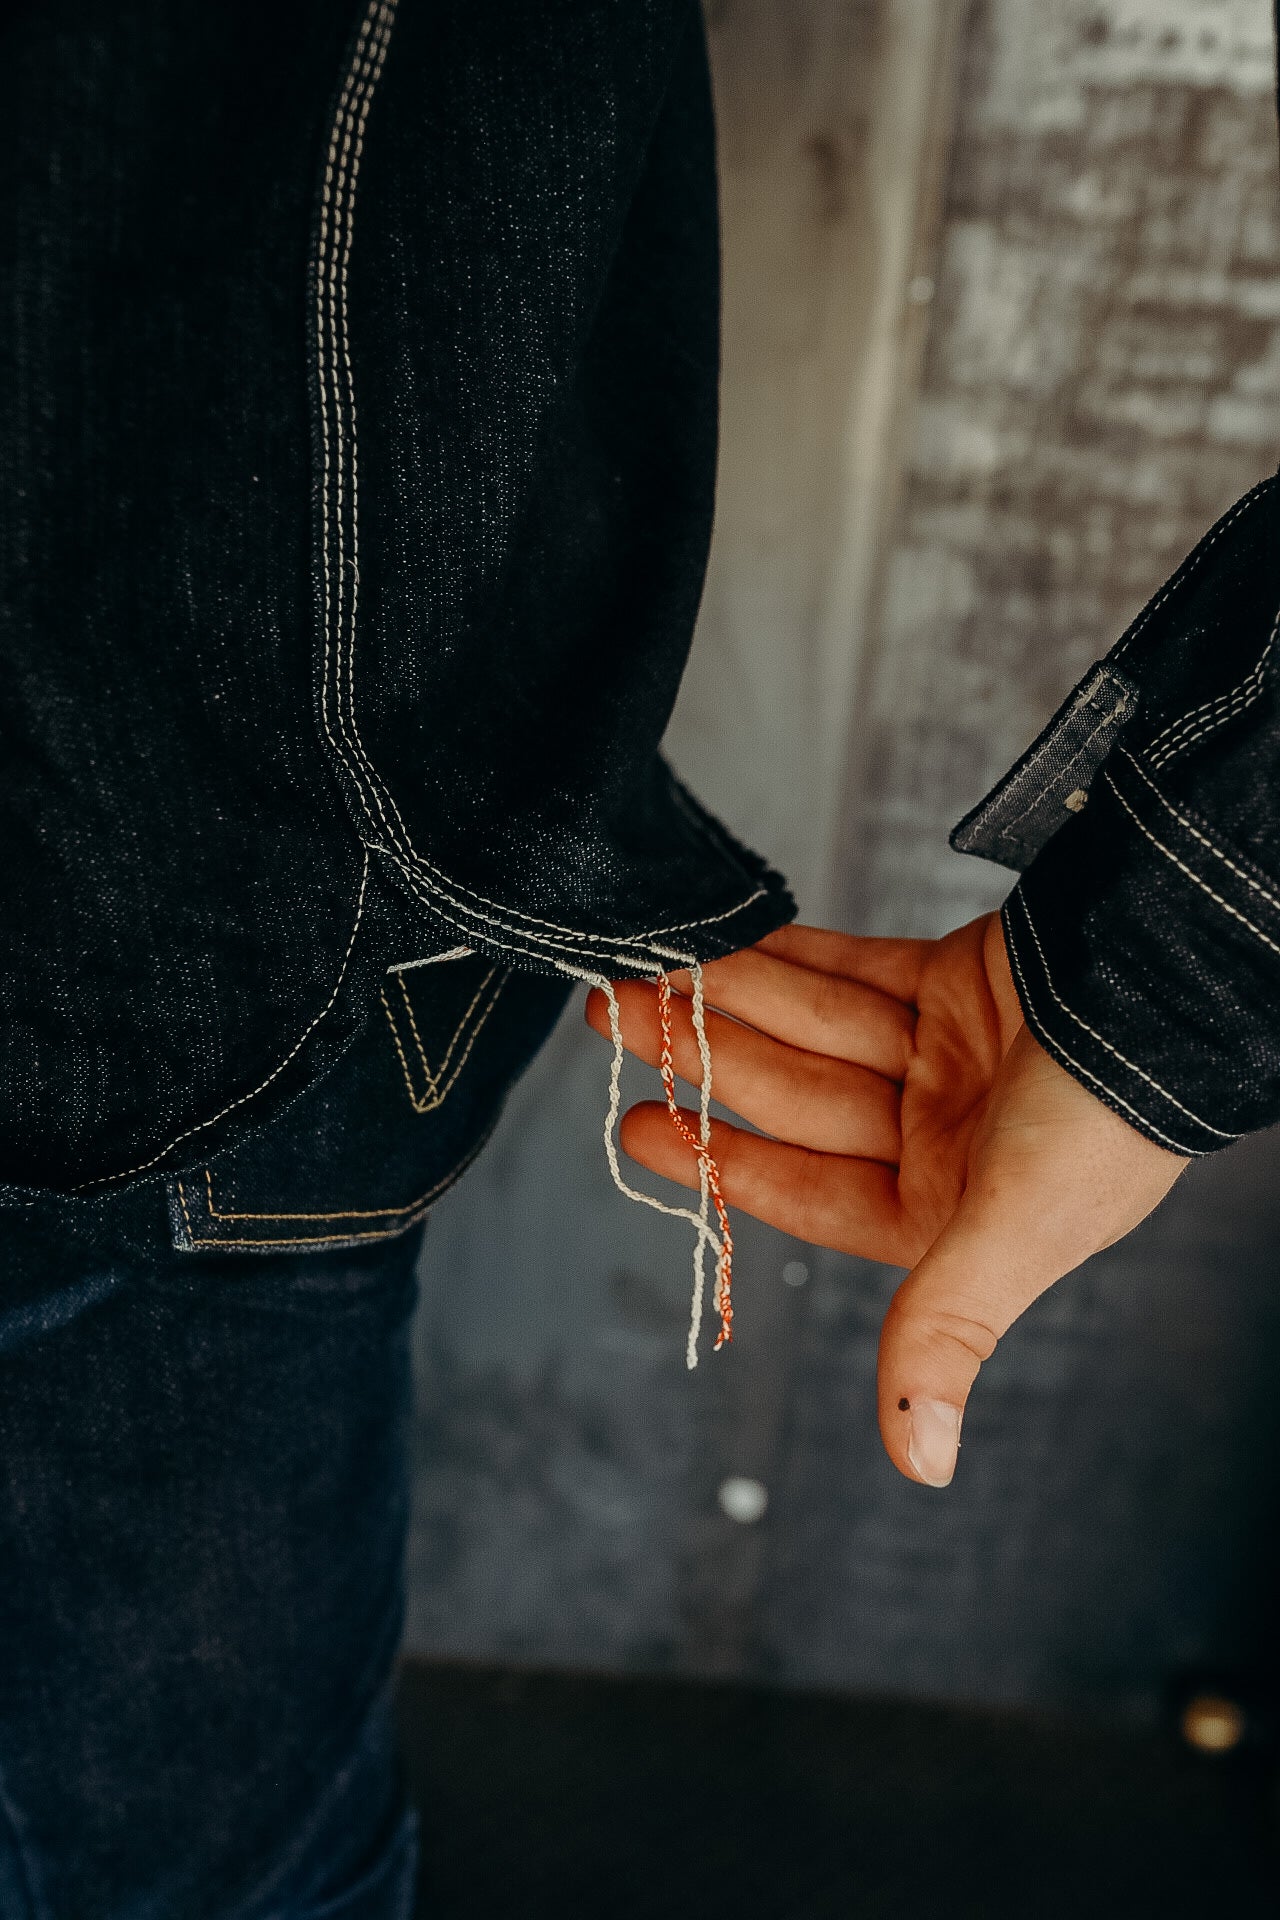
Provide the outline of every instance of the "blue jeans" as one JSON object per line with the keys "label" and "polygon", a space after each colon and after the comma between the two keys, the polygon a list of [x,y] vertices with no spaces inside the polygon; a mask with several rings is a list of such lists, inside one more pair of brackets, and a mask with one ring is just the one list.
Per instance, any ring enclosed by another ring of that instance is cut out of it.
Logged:
{"label": "blue jeans", "polygon": [[388,1693],[401,1628],[410,1397],[409,1334],[422,1215],[490,1128],[505,1087],[544,1036],[565,989],[473,959],[388,978],[381,1008],[331,1076],[235,1153],[178,1177],[81,1203],[8,1195],[0,1216],[0,1920],[409,1920],[416,1840],[397,1775]]}

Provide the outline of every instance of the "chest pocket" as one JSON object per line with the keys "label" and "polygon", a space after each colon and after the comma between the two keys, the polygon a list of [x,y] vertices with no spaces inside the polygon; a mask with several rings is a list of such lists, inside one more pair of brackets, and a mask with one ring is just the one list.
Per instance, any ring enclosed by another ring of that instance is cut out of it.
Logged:
{"label": "chest pocket", "polygon": [[183,1251],[323,1251],[391,1237],[416,1224],[478,1154],[497,1122],[506,1093],[551,1029],[569,991],[569,983],[523,972],[487,957],[472,954],[426,966],[388,972],[365,1028],[329,1074],[261,1133],[167,1183],[173,1244]]}

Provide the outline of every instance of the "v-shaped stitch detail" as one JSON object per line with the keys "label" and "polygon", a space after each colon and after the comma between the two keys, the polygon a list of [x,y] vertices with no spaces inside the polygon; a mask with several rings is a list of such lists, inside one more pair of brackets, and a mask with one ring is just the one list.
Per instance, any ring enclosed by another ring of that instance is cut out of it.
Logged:
{"label": "v-shaped stitch detail", "polygon": [[[452,1089],[512,970],[495,963],[485,974],[460,1019],[438,1065],[433,1068],[426,1051],[403,972],[395,974],[408,1026],[425,1085],[424,1092],[417,1091],[397,1017],[384,987],[379,993],[393,1038],[411,1104],[419,1114],[433,1111],[440,1107]],[[459,1056],[457,1052],[466,1034],[466,1043]]]}

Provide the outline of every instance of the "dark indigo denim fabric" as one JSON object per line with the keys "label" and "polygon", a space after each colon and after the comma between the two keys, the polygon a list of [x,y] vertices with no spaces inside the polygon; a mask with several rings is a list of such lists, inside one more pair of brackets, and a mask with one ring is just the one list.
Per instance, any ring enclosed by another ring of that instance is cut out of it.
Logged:
{"label": "dark indigo denim fabric", "polygon": [[786,887],[675,783],[657,753],[693,630],[712,515],[718,371],[717,240],[710,94],[697,0],[276,0],[196,8],[170,0],[40,0],[0,16],[6,108],[0,148],[0,1308],[0,1915],[11,1920],[403,1920],[413,1848],[391,1761],[385,1694],[399,1629],[405,1499],[406,1337],[418,1223],[476,1153],[579,972],[625,973],[741,947],[791,914]]}
{"label": "dark indigo denim fabric", "polygon": [[0,953],[0,1184],[59,1192],[202,1163],[314,1084],[371,1019],[388,964],[463,944],[531,970],[651,970],[673,951],[707,958],[755,939],[792,912],[784,886],[677,786],[657,753],[693,630],[712,513],[718,382],[717,248],[713,129],[697,0],[231,0],[203,9],[177,0],[43,0],[4,9],[0,31],[6,107],[0,154]]}
{"label": "dark indigo denim fabric", "polygon": [[509,1079],[542,1040],[566,987],[482,958],[387,977],[377,1015],[331,1073],[266,1128],[196,1171],[76,1201],[54,1196],[0,1205],[0,1647],[0,1917],[4,1920],[409,1920],[415,1839],[398,1780],[386,1705],[401,1623],[409,1409],[408,1328],[421,1221],[433,1198],[474,1155]]}
{"label": "dark indigo denim fabric", "polygon": [[1149,1137],[1179,1154],[1204,1154],[1280,1119],[1280,630],[1280,480],[1269,478],[1250,491],[1219,521],[991,795],[954,831],[953,845],[1024,869],[1003,913],[1007,944],[1023,1009],[1035,1035],[1077,1078]]}

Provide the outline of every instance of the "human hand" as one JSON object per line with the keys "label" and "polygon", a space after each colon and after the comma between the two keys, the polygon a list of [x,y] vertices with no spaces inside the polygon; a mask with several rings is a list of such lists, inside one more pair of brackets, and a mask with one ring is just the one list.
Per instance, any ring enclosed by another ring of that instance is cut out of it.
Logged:
{"label": "human hand", "polygon": [[[1132,1230],[1171,1188],[1187,1162],[1143,1137],[1055,1063],[1025,1028],[1008,965],[999,918],[992,913],[937,941],[870,939],[794,925],[702,970],[717,1097],[761,1133],[716,1120],[710,1141],[726,1202],[813,1244],[911,1269],[886,1313],[879,1356],[879,1419],[889,1457],[907,1477],[940,1487],[953,1477],[964,1405],[981,1365],[1013,1322],[1055,1280]],[[620,1135],[625,1152],[649,1169],[696,1190],[699,1163],[662,1104],[645,1102],[625,1114]],[[635,979],[617,982],[623,1037],[630,1051],[657,1066],[662,1042],[657,987]],[[671,1031],[676,1072],[696,1085],[701,1075],[686,975],[675,973]],[[587,1020],[600,1033],[609,1033],[606,997],[598,988],[587,999]]]}

